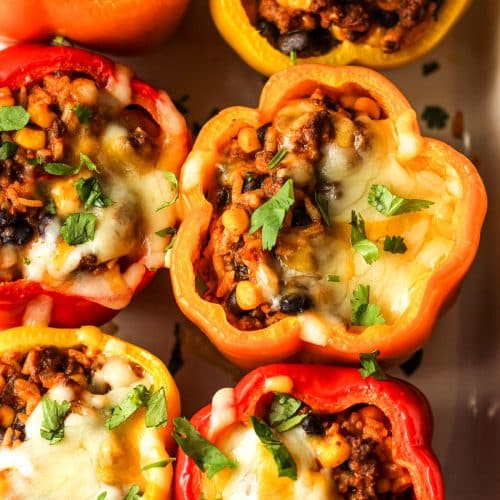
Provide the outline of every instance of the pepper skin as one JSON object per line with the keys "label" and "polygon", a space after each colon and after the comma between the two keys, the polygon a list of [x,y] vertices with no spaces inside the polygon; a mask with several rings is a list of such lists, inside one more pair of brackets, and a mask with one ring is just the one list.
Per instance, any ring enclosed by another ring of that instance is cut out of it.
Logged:
{"label": "pepper skin", "polygon": [[[11,352],[22,352],[27,351],[37,346],[54,346],[60,348],[66,348],[77,345],[84,345],[100,351],[106,355],[123,357],[143,368],[153,379],[153,388],[156,392],[162,386],[165,392],[168,421],[167,426],[154,428],[155,437],[148,442],[148,448],[141,447],[140,466],[163,460],[167,460],[174,450],[174,442],[171,436],[173,419],[180,414],[180,397],[175,382],[163,363],[155,356],[141,348],[105,334],[95,327],[86,326],[79,329],[60,329],[37,327],[19,327],[2,332],[0,340],[0,354]],[[156,467],[143,472],[146,488],[143,497],[151,500],[160,500],[171,496],[173,469],[171,463],[165,467]],[[151,433],[147,438],[152,438]]]}
{"label": "pepper skin", "polygon": [[[425,397],[414,387],[391,376],[387,381],[379,381],[372,378],[363,379],[356,369],[321,365],[279,364],[259,368],[246,375],[234,388],[232,406],[235,410],[235,422],[248,423],[250,416],[257,414],[256,408],[261,398],[270,392],[284,392],[278,385],[289,385],[288,393],[319,413],[337,413],[357,404],[376,405],[390,421],[392,431],[395,461],[403,463],[410,473],[416,500],[444,500],[444,489],[440,467],[430,447],[433,430],[432,414]],[[175,492],[177,500],[193,500],[200,497],[202,472],[179,448],[176,467]],[[230,426],[231,422],[211,433],[210,429],[211,423],[212,405],[208,405],[193,416],[190,423],[204,436],[214,443],[218,435]]]}
{"label": "pepper skin", "polygon": [[[307,63],[316,63],[334,65],[358,64],[376,68],[391,68],[400,66],[410,62],[424,55],[439,43],[466,9],[471,0],[449,0],[444,2],[439,12],[439,19],[428,27],[423,35],[417,39],[415,43],[392,54],[386,54],[379,48],[345,41],[335,47],[328,53],[319,57],[303,58],[298,58],[298,64]],[[291,63],[289,57],[272,47],[250,22],[242,4],[242,0],[210,0],[211,13],[214,21],[220,33],[230,46],[254,69],[266,75],[270,75],[289,67]]]}
{"label": "pepper skin", "polygon": [[[381,75],[371,70],[358,67],[332,67],[324,65],[300,65],[272,76],[262,91],[258,109],[235,107],[224,110],[204,126],[183,168],[181,179],[181,198],[184,217],[174,245],[171,263],[171,275],[175,296],[180,308],[209,338],[216,347],[235,364],[244,367],[255,367],[263,363],[274,362],[299,355],[308,360],[349,363],[357,362],[359,354],[380,350],[382,359],[401,359],[418,350],[430,336],[434,324],[443,306],[449,302],[471,264],[476,253],[487,203],[485,190],[477,171],[469,160],[442,142],[420,136],[415,112],[397,88]],[[224,309],[219,304],[203,300],[196,291],[194,264],[200,256],[201,246],[206,238],[213,210],[204,193],[213,185],[214,167],[218,153],[218,147],[232,137],[244,126],[258,127],[271,121],[284,104],[299,97],[309,96],[319,87],[334,96],[342,95],[342,86],[354,83],[374,99],[394,125],[397,137],[397,154],[402,164],[421,165],[440,170],[452,168],[463,191],[457,200],[453,244],[449,255],[434,271],[426,283],[415,286],[416,294],[401,317],[392,325],[370,325],[361,332],[357,328],[332,326],[326,334],[326,342],[312,343],[305,339],[303,324],[296,316],[289,316],[263,329],[242,331],[228,322]]]}
{"label": "pepper skin", "polygon": [[[25,85],[37,83],[46,75],[58,71],[76,72],[88,75],[102,88],[112,89],[124,84],[123,80],[131,76],[129,70],[100,55],[73,48],[26,44],[8,48],[0,53],[0,86],[15,90]],[[83,296],[66,295],[60,291],[52,290],[42,284],[25,280],[0,283],[0,329],[23,325],[23,316],[30,301],[42,295],[52,298],[52,310],[49,325],[60,327],[76,327],[86,324],[101,324],[111,319],[118,311],[99,304]],[[130,103],[139,105],[148,111],[161,128],[164,138],[158,163],[160,169],[178,174],[180,167],[188,152],[190,137],[184,120],[165,92],[156,90],[140,80],[132,77],[130,81]],[[154,277],[154,272],[143,266],[143,276],[135,292],[140,290]],[[175,205],[167,210],[171,210],[173,222],[177,218]]]}
{"label": "pepper skin", "polygon": [[83,45],[97,49],[121,53],[137,52],[152,48],[174,32],[181,20],[189,4],[189,0],[150,0],[146,2],[138,0],[99,0],[66,0],[56,3],[45,0],[6,0],[0,3],[0,40],[7,43],[51,40],[56,35],[61,35]]}

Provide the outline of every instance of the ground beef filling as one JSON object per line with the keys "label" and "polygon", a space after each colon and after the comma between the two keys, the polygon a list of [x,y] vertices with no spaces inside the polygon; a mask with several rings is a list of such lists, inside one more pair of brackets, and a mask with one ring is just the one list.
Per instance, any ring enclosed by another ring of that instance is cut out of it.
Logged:
{"label": "ground beef filling", "polygon": [[[123,107],[102,98],[104,92],[90,78],[79,75],[55,73],[44,77],[40,83],[13,92],[7,87],[0,88],[0,106],[22,106],[30,115],[30,122],[20,130],[0,133],[0,282],[12,281],[23,277],[21,253],[19,249],[43,236],[47,225],[53,218],[68,216],[65,210],[77,193],[71,193],[63,207],[57,206],[49,193],[55,183],[66,177],[47,174],[43,167],[48,163],[64,163],[75,165],[80,161],[78,148],[82,145],[88,149],[98,151],[100,137],[109,121],[114,121],[128,129],[130,146],[145,158],[155,159],[158,152],[159,127],[143,109],[136,106]],[[82,269],[99,271],[100,266],[92,262],[94,255],[84,256]],[[102,174],[94,171],[95,176]]]}
{"label": "ground beef filling", "polygon": [[356,43],[366,43],[378,47],[386,53],[394,53],[401,49],[417,27],[436,18],[443,0],[313,0],[303,3],[303,9],[288,6],[284,0],[242,0],[243,5],[251,21],[263,36],[276,48],[287,55],[294,51],[300,57],[318,56],[327,53],[336,45],[345,40]]}
{"label": "ground beef filling", "polygon": [[[222,305],[230,322],[241,330],[265,328],[289,315],[298,314],[315,307],[324,297],[321,287],[326,283],[326,276],[320,275],[314,249],[323,244],[330,231],[327,204],[341,197],[343,186],[338,183],[329,183],[323,176],[318,165],[323,156],[322,147],[331,142],[349,149],[353,167],[360,158],[359,153],[370,146],[363,119],[383,119],[382,111],[376,102],[369,97],[356,94],[356,89],[351,89],[346,95],[333,99],[318,89],[308,98],[291,102],[279,112],[273,122],[257,128],[243,127],[236,136],[221,148],[216,172],[217,184],[207,195],[214,208],[208,241],[195,267],[206,288],[200,292],[204,298]],[[275,195],[290,177],[294,180],[294,203],[288,211],[279,232],[276,244],[271,250],[264,250],[261,230],[249,234],[252,213]],[[286,156],[274,168],[269,168],[278,153],[286,149]]]}
{"label": "ground beef filling", "polygon": [[[90,390],[93,374],[102,367],[107,358],[100,352],[84,346],[77,346],[70,348],[60,348],[52,346],[38,346],[25,353],[15,352],[3,353],[0,357],[0,438],[1,446],[14,446],[25,439],[25,423],[46,392],[55,386],[62,385],[69,386],[76,394],[71,411],[78,412],[79,400],[78,396],[84,390]],[[139,376],[143,376],[141,367],[130,364]]]}

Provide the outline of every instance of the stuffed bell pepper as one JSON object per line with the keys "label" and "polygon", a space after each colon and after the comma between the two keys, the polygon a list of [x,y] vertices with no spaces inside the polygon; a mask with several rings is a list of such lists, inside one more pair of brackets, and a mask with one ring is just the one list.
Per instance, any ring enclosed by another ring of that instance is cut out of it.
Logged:
{"label": "stuffed bell pepper", "polygon": [[172,478],[172,421],[180,412],[179,396],[174,381],[161,361],[147,351],[104,334],[94,327],[86,327],[76,330],[61,330],[37,327],[22,327],[3,332],[0,341],[0,496],[5,499],[40,498],[47,500],[76,498],[93,500],[97,499],[116,500],[142,498],[153,500],[169,498]]}
{"label": "stuffed bell pepper", "polygon": [[465,10],[470,0],[334,0],[330,1],[306,0],[211,0],[211,10],[214,21],[222,35],[247,63],[255,69],[268,75],[290,66],[290,61],[323,63],[334,65],[354,63],[381,68],[395,67],[411,61],[431,50],[444,36]]}
{"label": "stuffed bell pepper", "polygon": [[204,126],[184,167],[180,186],[184,217],[173,248],[171,274],[176,299],[183,312],[200,327],[220,351],[238,365],[249,367],[302,353],[303,359],[356,362],[359,353],[380,350],[382,358],[402,358],[417,350],[428,337],[442,305],[449,300],[474,258],[486,207],[486,194],[478,173],[468,159],[441,142],[420,136],[414,111],[396,88],[381,75],[364,68],[302,65],[272,76],[262,92],[259,109],[227,108]]}
{"label": "stuffed bell pepper", "polygon": [[164,253],[176,222],[177,173],[187,153],[189,137],[184,120],[165,93],[154,89],[133,77],[131,71],[99,55],[72,48],[35,45],[20,45],[1,51],[0,57],[0,328],[32,323],[59,326],[74,326],[103,323],[128,304],[136,290],[140,289],[164,263]]}
{"label": "stuffed bell pepper", "polygon": [[210,405],[199,411],[189,422],[181,418],[175,419],[174,437],[180,446],[177,461],[175,489],[177,500],[207,499],[241,500],[245,498],[266,499],[295,499],[299,498],[353,500],[385,499],[389,500],[444,500],[443,483],[439,465],[430,448],[433,422],[429,407],[423,395],[410,385],[394,378],[382,381],[371,378],[363,379],[356,369],[317,365],[270,365],[251,372],[234,388],[222,389],[215,394]]}

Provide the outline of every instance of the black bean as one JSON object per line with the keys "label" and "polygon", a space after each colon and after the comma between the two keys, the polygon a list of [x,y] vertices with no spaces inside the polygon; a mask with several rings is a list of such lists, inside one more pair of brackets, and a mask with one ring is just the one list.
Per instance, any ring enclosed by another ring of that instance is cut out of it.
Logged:
{"label": "black bean", "polygon": [[298,206],[294,208],[292,214],[292,219],[291,223],[292,227],[304,227],[309,225],[313,222],[310,217],[306,211],[304,206]]}
{"label": "black bean", "polygon": [[280,311],[287,314],[297,314],[302,312],[310,308],[312,304],[309,296],[304,292],[294,292],[283,296],[280,302]]}
{"label": "black bean", "polygon": [[227,299],[226,304],[230,312],[237,316],[241,316],[244,312],[239,306],[236,299],[236,287],[234,287]]}
{"label": "black bean", "polygon": [[50,222],[52,221],[53,217],[52,215],[44,214],[39,218],[38,223],[38,231],[40,235],[44,235],[47,228]]}
{"label": "black bean", "polygon": [[14,226],[14,234],[12,242],[17,245],[23,245],[29,242],[33,238],[34,234],[34,230],[27,222],[23,221],[24,222],[18,223]]}
{"label": "black bean", "polygon": [[245,176],[245,180],[244,181],[242,190],[243,192],[247,192],[255,190],[260,188],[262,184],[266,177],[265,175],[260,175],[250,174]]}
{"label": "black bean", "polygon": [[261,144],[264,144],[267,130],[270,126],[270,123],[263,125],[257,129],[257,135],[259,140]]}
{"label": "black bean", "polygon": [[324,435],[324,426],[323,428],[321,417],[315,414],[311,413],[304,418],[301,423],[301,426],[305,433],[309,435]]}
{"label": "black bean", "polygon": [[231,200],[231,192],[229,188],[225,187],[220,187],[217,189],[216,198],[216,202],[217,206],[219,209],[223,209]]}
{"label": "black bean", "polygon": [[234,266],[235,274],[235,280],[238,281],[244,281],[249,280],[249,272],[248,267],[244,264],[239,262],[235,262]]}
{"label": "black bean", "polygon": [[309,53],[300,55],[307,56],[317,56],[322,55],[327,53],[334,47],[340,43],[339,41],[334,38],[330,30],[319,28],[311,32],[312,49]]}
{"label": "black bean", "polygon": [[277,27],[273,23],[261,18],[257,21],[256,28],[259,33],[272,45],[274,46],[279,36],[279,31]]}
{"label": "black bean", "polygon": [[311,46],[311,41],[310,32],[300,30],[281,34],[278,39],[277,43],[280,51],[286,54],[289,54],[293,51],[298,52],[296,53],[303,52]]}
{"label": "black bean", "polygon": [[3,227],[12,224],[14,218],[13,217],[8,211],[4,209],[0,209],[0,227]]}
{"label": "black bean", "polygon": [[378,10],[374,12],[375,21],[385,28],[391,28],[395,26],[399,21],[399,17],[396,11],[392,11]]}
{"label": "black bean", "polygon": [[394,40],[386,40],[384,43],[383,48],[383,52],[386,53],[392,53],[398,51],[400,48],[400,43]]}

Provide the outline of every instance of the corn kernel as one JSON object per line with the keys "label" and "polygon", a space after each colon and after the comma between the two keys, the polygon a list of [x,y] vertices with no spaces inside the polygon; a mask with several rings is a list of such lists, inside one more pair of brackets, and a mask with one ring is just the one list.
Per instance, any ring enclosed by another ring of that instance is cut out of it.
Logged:
{"label": "corn kernel", "polygon": [[31,121],[36,124],[43,128],[48,128],[56,118],[56,114],[50,110],[47,104],[39,101],[33,104],[28,107],[28,113],[29,111]]}
{"label": "corn kernel", "polygon": [[365,114],[372,119],[376,120],[380,118],[381,112],[380,106],[372,99],[367,97],[359,97],[354,104],[354,110],[361,114]]}
{"label": "corn kernel", "polygon": [[354,109],[354,105],[357,99],[358,99],[356,96],[348,94],[349,95],[342,95],[340,98],[340,102],[343,108],[350,109]]}
{"label": "corn kernel", "polygon": [[339,434],[334,434],[323,438],[315,439],[313,442],[313,446],[319,461],[325,468],[333,468],[338,466],[345,462],[351,456],[351,447],[343,437]]}
{"label": "corn kernel", "polygon": [[257,286],[253,283],[249,281],[242,281],[237,284],[236,291],[236,300],[239,307],[243,310],[250,310],[254,309],[260,305],[263,301],[261,293]]}
{"label": "corn kernel", "polygon": [[14,142],[20,146],[26,149],[36,150],[43,149],[46,144],[46,138],[44,130],[37,130],[26,127],[14,133]]}
{"label": "corn kernel", "polygon": [[11,426],[14,420],[15,416],[15,412],[10,406],[6,405],[2,405],[0,408],[0,426],[5,429]]}
{"label": "corn kernel", "polygon": [[362,416],[363,420],[369,418],[373,419],[377,421],[382,422],[384,421],[384,414],[378,407],[371,405],[363,407],[359,411],[360,415]]}
{"label": "corn kernel", "polygon": [[64,217],[79,211],[81,207],[81,202],[72,182],[62,180],[53,184],[51,195],[57,210],[58,215]]}
{"label": "corn kernel", "polygon": [[260,149],[261,145],[258,137],[256,129],[252,127],[245,127],[240,129],[238,133],[237,140],[240,147],[245,153],[251,153],[256,151]]}
{"label": "corn kernel", "polygon": [[243,208],[232,208],[225,211],[222,215],[222,223],[225,229],[226,229],[231,233],[235,235],[240,235],[244,233],[248,230],[250,222],[249,216]]}
{"label": "corn kernel", "polygon": [[71,84],[71,92],[78,102],[86,106],[92,106],[96,103],[98,96],[98,90],[95,82],[89,79],[85,78],[76,78]]}

